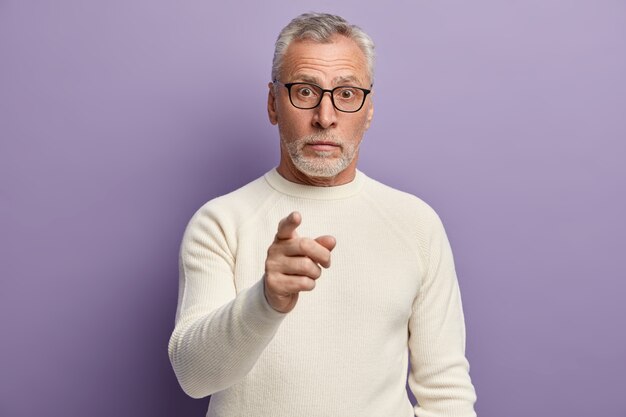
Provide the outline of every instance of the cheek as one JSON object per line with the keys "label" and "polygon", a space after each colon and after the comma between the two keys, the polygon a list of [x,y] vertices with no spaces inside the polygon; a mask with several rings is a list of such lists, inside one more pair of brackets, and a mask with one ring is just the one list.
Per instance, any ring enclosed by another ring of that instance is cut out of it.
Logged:
{"label": "cheek", "polygon": [[299,129],[294,125],[294,121],[288,117],[284,117],[279,120],[278,127],[281,138],[286,141],[291,141],[299,136]]}
{"label": "cheek", "polygon": [[359,117],[358,120],[355,120],[353,125],[351,126],[351,130],[352,134],[355,139],[356,140],[360,140],[362,136],[365,132],[367,129],[367,116],[365,113],[364,115]]}
{"label": "cheek", "polygon": [[307,133],[307,123],[304,117],[296,115],[290,112],[285,112],[279,119],[279,130],[284,134],[292,136],[299,136]]}

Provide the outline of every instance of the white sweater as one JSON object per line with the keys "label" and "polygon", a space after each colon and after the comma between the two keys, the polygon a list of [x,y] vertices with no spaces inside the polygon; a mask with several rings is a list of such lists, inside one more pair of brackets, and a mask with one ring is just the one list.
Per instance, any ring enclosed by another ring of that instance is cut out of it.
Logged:
{"label": "white sweater", "polygon": [[[465,330],[461,301],[450,247],[438,215],[421,200],[372,180],[359,171],[351,183],[333,187],[314,187],[289,182],[274,170],[230,194],[211,200],[195,213],[185,231],[180,250],[180,285],[176,323],[169,345],[169,357],[184,392],[195,398],[212,395],[207,416],[212,417],[331,417],[473,417],[475,397],[465,353]],[[262,277],[267,250],[274,238],[279,220],[296,210],[303,215],[297,234],[310,237],[331,234],[338,242],[331,255],[331,267],[323,271],[313,291],[301,293],[295,309],[285,315],[272,309],[264,297]],[[405,391],[409,355],[412,363],[407,381],[419,404],[413,409]]]}

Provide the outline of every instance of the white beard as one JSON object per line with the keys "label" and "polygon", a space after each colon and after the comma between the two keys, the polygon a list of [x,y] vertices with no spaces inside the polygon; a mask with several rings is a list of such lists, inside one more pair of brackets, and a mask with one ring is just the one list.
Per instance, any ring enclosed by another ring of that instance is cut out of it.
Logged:
{"label": "white beard", "polygon": [[[353,160],[358,150],[358,145],[344,144],[333,135],[322,133],[318,133],[294,140],[286,143],[281,134],[281,140],[288,152],[293,163],[300,172],[310,177],[327,178],[336,176],[347,168]],[[306,156],[303,151],[306,144],[318,141],[330,142],[340,147],[341,151],[341,155],[337,158],[332,156],[334,152],[319,151],[315,152],[315,156]]]}

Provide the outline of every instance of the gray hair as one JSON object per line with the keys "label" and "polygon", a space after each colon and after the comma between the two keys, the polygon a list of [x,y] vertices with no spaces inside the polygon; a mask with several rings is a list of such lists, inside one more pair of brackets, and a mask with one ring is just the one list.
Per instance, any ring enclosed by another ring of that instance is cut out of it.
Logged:
{"label": "gray hair", "polygon": [[328,43],[333,35],[338,34],[353,40],[359,47],[365,55],[367,67],[367,71],[371,82],[373,82],[374,76],[374,67],[375,61],[374,44],[371,38],[362,29],[357,26],[349,24],[346,20],[339,16],[323,13],[304,13],[294,19],[281,31],[275,44],[275,48],[272,66],[272,81],[277,80],[283,63],[283,59],[289,45],[295,40],[302,40],[306,39],[321,43]]}

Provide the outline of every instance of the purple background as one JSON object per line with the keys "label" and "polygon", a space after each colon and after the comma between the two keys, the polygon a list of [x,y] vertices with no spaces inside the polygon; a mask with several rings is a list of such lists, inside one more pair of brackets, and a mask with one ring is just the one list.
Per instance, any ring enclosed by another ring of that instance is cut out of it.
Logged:
{"label": "purple background", "polygon": [[0,369],[0,415],[8,417],[55,416],[204,416],[207,400],[190,400],[179,388],[167,358],[167,342],[173,326],[177,293],[177,251],[184,227],[194,211],[207,200],[247,183],[277,164],[277,131],[267,120],[265,106],[273,43],[278,32],[294,15],[313,9],[338,13],[367,29],[378,46],[374,123],[363,144],[360,168],[372,177],[422,197],[441,214],[454,248],[466,314],[471,372],[479,397],[477,408],[481,417],[574,416],[626,417],[626,277],[623,271],[626,200],[626,2],[615,0],[444,1],[350,2],[252,1],[213,4],[207,1],[127,0],[88,2],[77,0],[36,1],[0,0]]}

